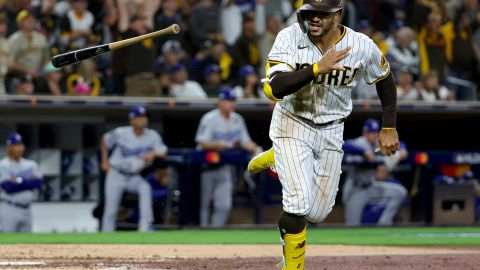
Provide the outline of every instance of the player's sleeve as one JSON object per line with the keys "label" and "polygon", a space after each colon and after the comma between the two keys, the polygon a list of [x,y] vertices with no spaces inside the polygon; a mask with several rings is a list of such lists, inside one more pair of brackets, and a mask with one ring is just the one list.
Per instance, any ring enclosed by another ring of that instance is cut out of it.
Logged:
{"label": "player's sleeve", "polygon": [[7,171],[5,167],[4,166],[0,166],[0,183],[7,181],[10,181],[10,176]]}
{"label": "player's sleeve", "polygon": [[168,148],[163,141],[162,137],[157,133],[155,133],[154,150],[157,153],[164,153],[168,151]]}
{"label": "player's sleeve", "polygon": [[294,71],[295,62],[293,58],[294,54],[293,38],[293,34],[288,28],[281,31],[277,36],[268,57],[266,65],[266,74],[267,80],[273,74],[277,72],[283,72]]}
{"label": "player's sleeve", "polygon": [[252,141],[245,123],[244,119],[241,116],[240,118],[240,128],[241,126],[240,141],[242,145],[243,145]]}
{"label": "player's sleeve", "polygon": [[33,163],[32,168],[33,166],[32,170],[33,178],[38,180],[42,180],[43,178],[42,172],[41,171],[37,163],[35,162],[31,162]]}
{"label": "player's sleeve", "polygon": [[119,130],[120,129],[116,128],[104,134],[104,141],[108,149],[111,149],[117,142],[119,135]]}
{"label": "player's sleeve", "polygon": [[211,125],[208,124],[208,118],[204,116],[203,116],[200,121],[195,138],[195,143],[204,142],[212,141],[212,134]]}
{"label": "player's sleeve", "polygon": [[364,71],[365,81],[369,84],[373,84],[387,77],[390,73],[390,67],[388,62],[385,56],[381,52],[377,45],[369,38],[367,42],[369,48],[365,50],[367,50],[367,54],[369,57],[365,64]]}

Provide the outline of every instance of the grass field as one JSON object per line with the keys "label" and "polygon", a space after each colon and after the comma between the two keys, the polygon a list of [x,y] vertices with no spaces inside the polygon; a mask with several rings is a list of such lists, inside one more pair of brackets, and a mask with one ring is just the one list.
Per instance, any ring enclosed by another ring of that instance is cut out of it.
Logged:
{"label": "grass field", "polygon": [[[126,232],[108,233],[65,233],[37,234],[0,234],[0,244],[279,244],[279,236],[276,230],[272,229],[252,230],[168,230],[149,233]],[[410,246],[480,246],[480,227],[446,227],[394,228],[317,228],[307,230],[309,244],[330,244],[363,245]]]}

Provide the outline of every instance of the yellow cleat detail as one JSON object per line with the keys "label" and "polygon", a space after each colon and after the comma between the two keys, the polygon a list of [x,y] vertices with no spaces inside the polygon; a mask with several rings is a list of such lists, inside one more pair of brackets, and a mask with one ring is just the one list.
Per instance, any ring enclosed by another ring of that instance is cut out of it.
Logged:
{"label": "yellow cleat detail", "polygon": [[254,174],[258,173],[266,169],[275,165],[274,155],[274,151],[272,147],[268,150],[260,153],[254,156],[250,161],[248,165],[248,169],[249,173]]}

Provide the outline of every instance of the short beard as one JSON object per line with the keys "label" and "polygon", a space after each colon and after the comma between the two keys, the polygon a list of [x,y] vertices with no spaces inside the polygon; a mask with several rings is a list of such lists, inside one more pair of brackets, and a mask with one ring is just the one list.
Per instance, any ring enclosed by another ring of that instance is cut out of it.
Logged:
{"label": "short beard", "polygon": [[312,38],[313,39],[319,39],[326,35],[328,33],[333,29],[334,25],[333,21],[332,23],[328,24],[324,24],[324,30],[318,35],[312,35],[310,32],[309,34]]}

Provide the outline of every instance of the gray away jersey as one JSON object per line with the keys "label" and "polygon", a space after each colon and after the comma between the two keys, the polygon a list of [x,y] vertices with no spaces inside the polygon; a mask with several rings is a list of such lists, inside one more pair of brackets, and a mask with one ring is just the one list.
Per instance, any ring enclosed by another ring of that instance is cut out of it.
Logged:
{"label": "gray away jersey", "polygon": [[[347,27],[341,26],[342,35],[335,45],[337,51],[351,47],[350,53],[346,58],[339,62],[339,65],[344,67],[345,71],[334,71],[328,74],[321,74],[314,80],[295,93],[284,97],[276,106],[280,106],[292,114],[311,120],[316,123],[323,123],[347,117],[351,113],[352,107],[351,92],[359,80],[364,80],[369,84],[375,83],[388,75],[390,71],[389,64],[379,49],[370,38]],[[280,31],[268,56],[267,67],[267,80],[275,72],[281,72],[297,70],[304,68],[321,60],[323,55],[318,46],[311,41],[307,34],[304,34],[297,23],[296,23]]]}
{"label": "gray away jersey", "polygon": [[205,114],[201,119],[195,139],[197,143],[201,142],[224,141],[228,142],[230,147],[238,146],[236,144],[240,143],[242,145],[251,141],[245,122],[242,116],[237,113],[233,112],[230,113],[230,118],[226,121],[221,115],[219,109],[215,109]]}
{"label": "gray away jersey", "polygon": [[[14,161],[7,157],[4,157],[0,162],[0,183],[7,181],[11,181],[12,177],[21,177],[27,179],[38,178],[42,178],[42,175],[36,162],[32,160],[21,158],[18,163]],[[30,204],[34,199],[34,190],[25,190],[18,192],[9,194],[11,193],[2,192],[1,197],[2,199],[11,201],[15,203],[24,204]]]}
{"label": "gray away jersey", "polygon": [[161,137],[157,132],[151,129],[145,128],[143,134],[140,136],[135,135],[133,127],[129,126],[125,127],[119,127],[105,134],[104,138],[106,145],[109,149],[115,148],[114,149],[109,158],[110,165],[115,168],[121,170],[132,173],[136,173],[143,169],[144,164],[140,162],[140,165],[138,165],[143,155],[149,152],[154,151],[158,153],[162,153],[168,150]]}

